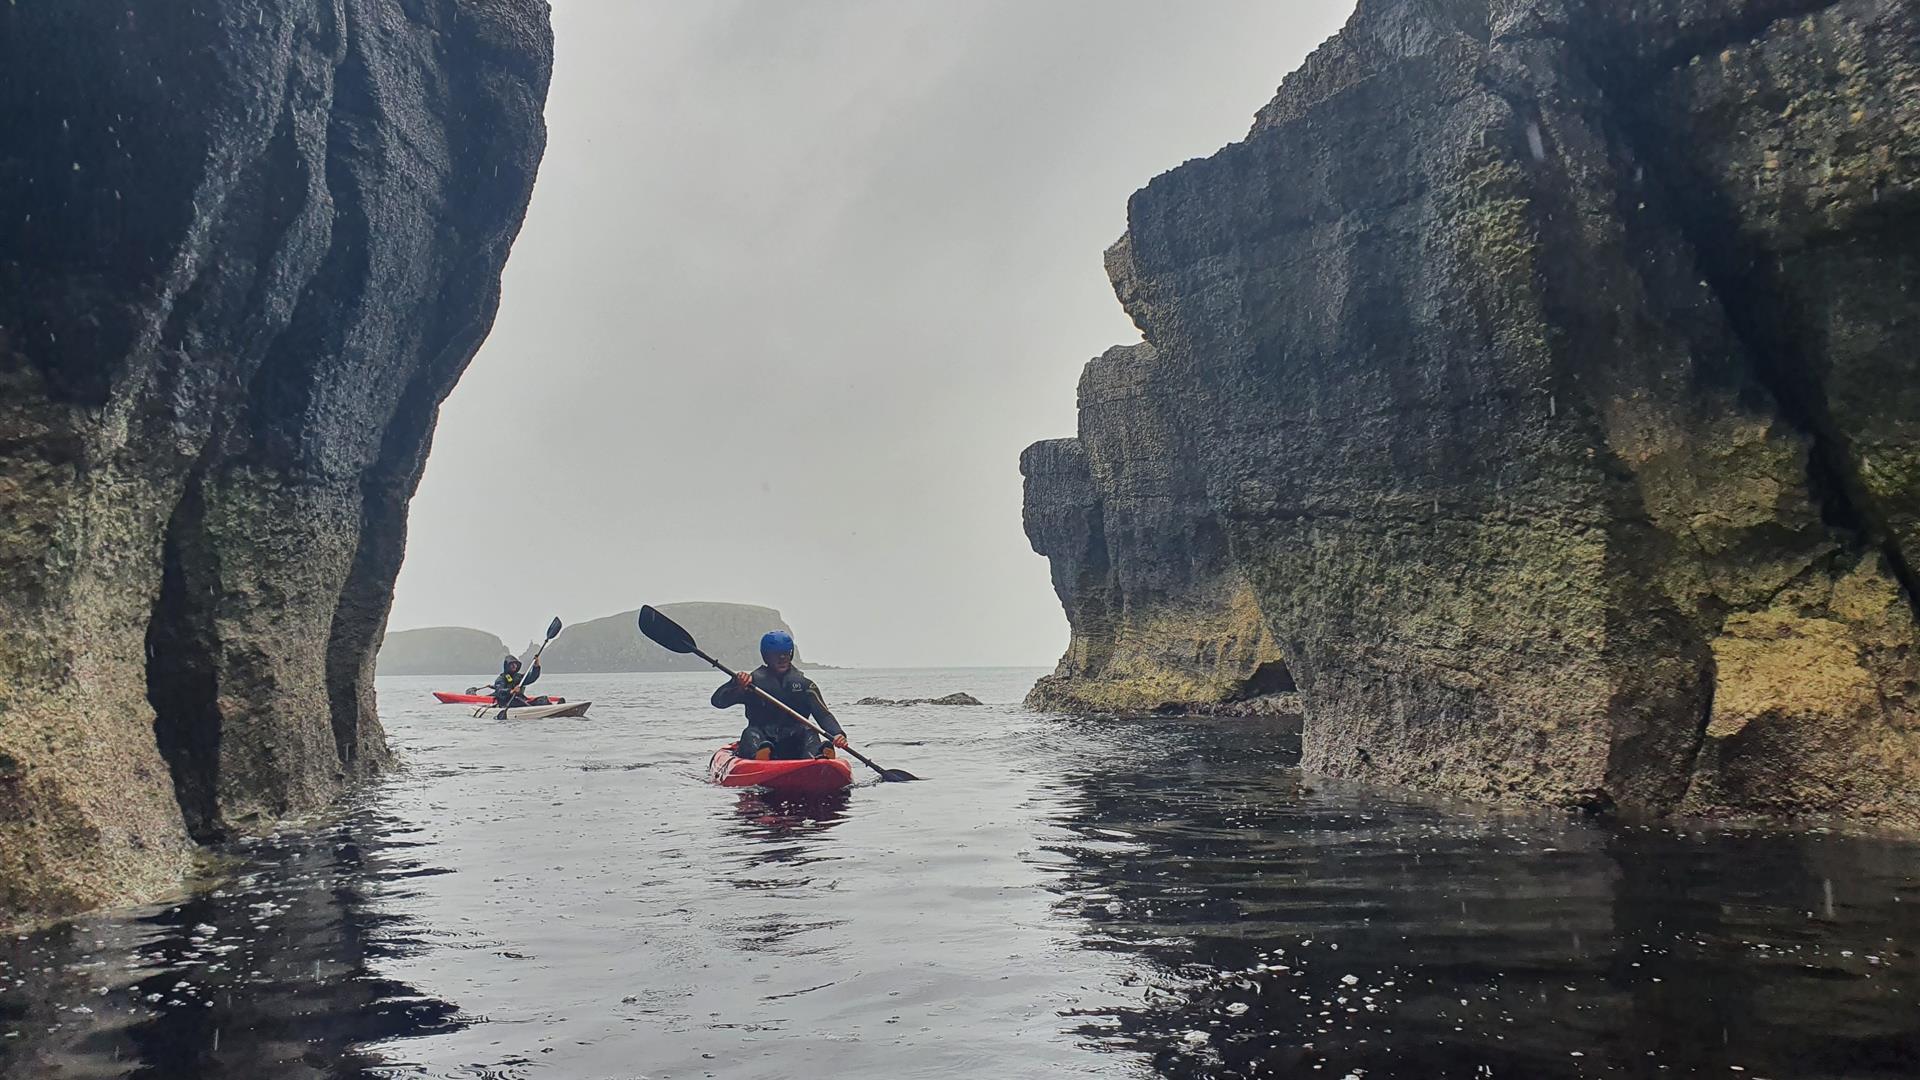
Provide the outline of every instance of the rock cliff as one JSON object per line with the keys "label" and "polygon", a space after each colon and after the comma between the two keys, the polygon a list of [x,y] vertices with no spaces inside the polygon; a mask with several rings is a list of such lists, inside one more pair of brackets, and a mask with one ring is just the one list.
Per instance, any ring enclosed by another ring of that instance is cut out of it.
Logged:
{"label": "rock cliff", "polygon": [[1048,557],[1075,635],[1057,673],[1034,689],[1035,705],[1106,710],[1218,705],[1291,680],[1305,716],[1305,765],[1328,773],[1557,804],[1708,813],[1795,813],[1920,825],[1920,650],[1915,649],[1920,503],[1920,8],[1901,0],[1363,0],[1348,27],[1288,78],[1242,142],[1156,178],[1130,201],[1128,231],[1106,256],[1117,295],[1147,341],[1092,362],[1080,387],[1080,438],[1037,444],[1023,458],[1029,538]]}
{"label": "rock cliff", "polygon": [[[700,658],[671,653],[638,633],[637,610],[567,626],[545,651],[542,670],[556,674],[586,672],[712,671]],[[660,611],[687,629],[708,653],[722,662],[740,665],[750,670],[758,664],[758,643],[763,633],[775,628],[791,630],[777,609],[752,605],[706,602],[658,605]],[[797,642],[796,662],[804,656],[804,644]]]}
{"label": "rock cliff", "polygon": [[0,396],[0,686],[0,912],[56,913],[161,894],[176,886],[196,838],[316,806],[387,757],[369,679],[404,541],[406,507],[420,474],[438,407],[492,324],[501,269],[524,213],[540,154],[551,45],[545,0],[296,0],[274,4],[205,0],[195,5],[14,4],[0,9]]}

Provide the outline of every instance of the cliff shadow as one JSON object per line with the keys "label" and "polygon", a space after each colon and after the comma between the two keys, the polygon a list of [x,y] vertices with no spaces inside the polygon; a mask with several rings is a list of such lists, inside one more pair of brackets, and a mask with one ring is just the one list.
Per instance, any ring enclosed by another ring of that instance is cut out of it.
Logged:
{"label": "cliff shadow", "polygon": [[146,674],[149,701],[155,711],[154,732],[158,747],[171,772],[173,788],[189,833],[200,843],[216,841],[225,835],[218,800],[218,774],[222,722],[217,704],[218,670],[210,608],[205,601],[214,586],[194,580],[183,546],[200,530],[205,511],[198,484],[192,482],[168,526],[163,545],[163,577],[146,633]]}

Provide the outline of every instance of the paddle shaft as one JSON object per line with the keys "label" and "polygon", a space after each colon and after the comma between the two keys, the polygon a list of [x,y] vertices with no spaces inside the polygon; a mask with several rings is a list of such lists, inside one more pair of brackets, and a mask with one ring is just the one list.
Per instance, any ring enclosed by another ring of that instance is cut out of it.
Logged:
{"label": "paddle shaft", "polygon": [[[757,685],[750,684],[750,688],[760,696],[827,740],[831,744],[834,738],[815,723]],[[726,666],[696,647],[693,653],[730,677],[736,674]],[[842,747],[858,760],[884,777],[887,771],[859,752],[849,747]]]}

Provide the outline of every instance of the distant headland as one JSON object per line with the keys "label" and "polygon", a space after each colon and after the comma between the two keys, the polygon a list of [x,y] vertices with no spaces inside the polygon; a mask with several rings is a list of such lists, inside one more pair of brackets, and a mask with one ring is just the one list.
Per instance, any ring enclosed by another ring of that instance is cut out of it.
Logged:
{"label": "distant headland", "polygon": [[[637,633],[637,609],[567,626],[543,653],[542,666],[550,674],[705,670],[708,666],[697,658],[670,653]],[[378,657],[378,675],[435,675],[474,678],[496,672],[509,647],[492,633],[462,627],[436,627],[392,632],[385,637]],[[757,660],[759,637],[770,629],[792,630],[777,608],[710,601],[660,605],[660,610],[688,629],[708,652],[724,662],[746,665]],[[826,666],[807,663],[799,654],[795,662],[817,668]]]}

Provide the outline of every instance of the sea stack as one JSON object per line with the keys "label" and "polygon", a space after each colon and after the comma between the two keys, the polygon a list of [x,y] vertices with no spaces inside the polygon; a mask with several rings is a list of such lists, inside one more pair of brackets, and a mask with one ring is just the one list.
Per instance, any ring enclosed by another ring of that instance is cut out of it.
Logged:
{"label": "sea stack", "polygon": [[1920,352],[1920,10],[1905,0],[1702,2],[1691,0],[1363,0],[1348,26],[1287,79],[1242,141],[1156,178],[1129,202],[1127,232],[1106,256],[1116,294],[1146,340],[1094,360],[1081,383],[1079,438],[1038,444],[1024,455],[1027,527],[1074,625],[1070,651],[1031,699],[1047,708],[1119,710],[1212,706],[1297,684],[1308,769],[1479,796],[1658,812],[1811,816],[1920,827]]}
{"label": "sea stack", "polygon": [[0,685],[0,913],[53,914],[163,895],[178,886],[192,842],[324,804],[348,779],[388,760],[369,678],[404,544],[407,504],[419,478],[439,405],[492,325],[502,266],[522,220],[542,150],[552,43],[545,0],[423,0],[417,3],[204,0],[192,5],[17,4],[0,8],[0,472]]}

